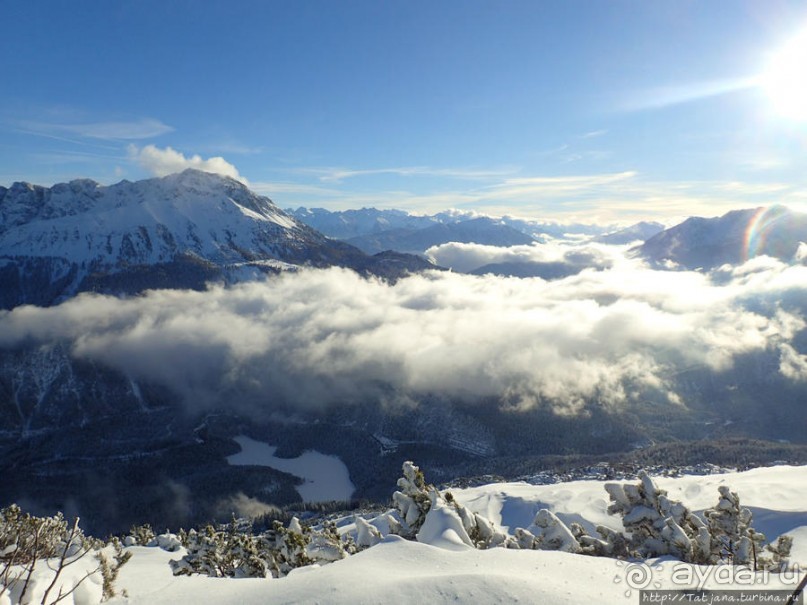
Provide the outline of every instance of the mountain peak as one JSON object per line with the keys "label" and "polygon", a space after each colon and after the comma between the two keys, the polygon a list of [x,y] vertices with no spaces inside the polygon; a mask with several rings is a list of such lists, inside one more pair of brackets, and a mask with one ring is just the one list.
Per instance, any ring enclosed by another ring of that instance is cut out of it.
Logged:
{"label": "mountain peak", "polygon": [[257,194],[232,177],[190,169],[180,173],[134,182],[124,181],[106,187],[86,178],[47,187],[16,183],[11,189],[0,191],[0,308],[8,308],[24,303],[49,304],[86,289],[133,293],[149,287],[204,287],[206,280],[250,280],[288,265],[343,266],[396,278],[410,268],[397,268],[383,259],[371,259],[352,246],[331,240],[280,210],[269,198]]}

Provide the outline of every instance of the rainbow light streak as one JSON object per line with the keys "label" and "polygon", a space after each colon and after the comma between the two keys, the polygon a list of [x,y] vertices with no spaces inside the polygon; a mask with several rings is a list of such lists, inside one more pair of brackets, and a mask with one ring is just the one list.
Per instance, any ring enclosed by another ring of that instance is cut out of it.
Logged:
{"label": "rainbow light streak", "polygon": [[760,208],[749,222],[745,232],[743,247],[743,260],[746,261],[758,255],[764,249],[767,239],[768,234],[776,223],[781,220],[786,218],[789,214],[785,208],[775,206],[767,208]]}

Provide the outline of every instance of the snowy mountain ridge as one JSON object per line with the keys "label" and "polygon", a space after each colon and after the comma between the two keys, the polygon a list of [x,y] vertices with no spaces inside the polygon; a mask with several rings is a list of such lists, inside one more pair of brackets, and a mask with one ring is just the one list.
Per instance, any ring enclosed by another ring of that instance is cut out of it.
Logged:
{"label": "snowy mountain ridge", "polygon": [[235,180],[188,169],[182,173],[133,183],[126,180],[107,187],[89,180],[77,180],[47,188],[18,182],[0,193],[0,253],[4,256],[56,256],[80,263],[89,271],[127,263],[152,263],[170,260],[180,252],[191,252],[210,260],[222,262],[253,259],[257,255],[277,256],[282,253],[281,246],[314,239],[312,231],[284,213],[267,198],[258,196]]}
{"label": "snowy mountain ridge", "polygon": [[256,194],[234,179],[191,169],[165,177],[105,186],[90,180],[76,180],[48,188],[19,182],[0,190],[0,308],[9,308],[26,303],[49,305],[86,290],[126,294],[156,287],[199,288],[211,280],[240,281],[283,269],[291,265],[342,266],[365,272],[394,277],[429,266],[425,261],[406,257],[387,258],[369,257],[350,245],[330,239],[282,211],[268,198]]}

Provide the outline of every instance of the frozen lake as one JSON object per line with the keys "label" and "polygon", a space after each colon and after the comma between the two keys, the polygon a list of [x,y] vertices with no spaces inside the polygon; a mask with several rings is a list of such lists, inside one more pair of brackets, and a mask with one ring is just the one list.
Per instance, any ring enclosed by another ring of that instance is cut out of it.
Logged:
{"label": "frozen lake", "polygon": [[355,489],[346,466],[339,457],[320,453],[316,451],[307,451],[297,458],[279,458],[275,456],[276,447],[252,439],[245,436],[239,436],[234,438],[241,448],[241,452],[227,457],[229,465],[242,465],[265,466],[300,477],[305,483],[296,487],[297,491],[305,502],[319,502],[335,500],[350,500]]}

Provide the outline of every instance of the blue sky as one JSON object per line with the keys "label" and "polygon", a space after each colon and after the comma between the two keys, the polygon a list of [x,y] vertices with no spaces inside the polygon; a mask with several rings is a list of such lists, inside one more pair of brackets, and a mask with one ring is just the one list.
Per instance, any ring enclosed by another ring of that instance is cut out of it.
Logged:
{"label": "blue sky", "polygon": [[4,82],[0,112],[0,185],[22,180],[46,185],[86,176],[104,183],[138,179],[192,165],[237,176],[284,207],[303,205],[332,208],[372,206],[431,212],[453,207],[532,217],[585,220],[625,220],[721,214],[731,208],[783,202],[802,209],[807,203],[807,115],[784,115],[758,77],[768,71],[778,49],[807,26],[805,2],[700,0],[636,1],[574,0],[509,2],[451,1],[192,1],[9,1],[0,5],[0,81]]}

